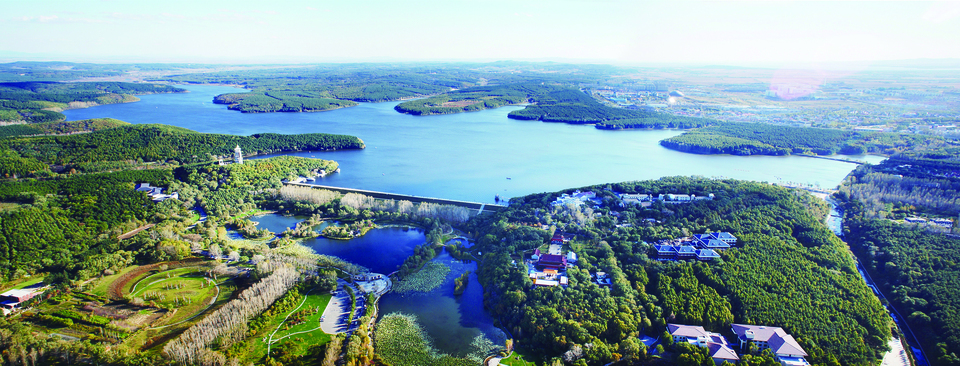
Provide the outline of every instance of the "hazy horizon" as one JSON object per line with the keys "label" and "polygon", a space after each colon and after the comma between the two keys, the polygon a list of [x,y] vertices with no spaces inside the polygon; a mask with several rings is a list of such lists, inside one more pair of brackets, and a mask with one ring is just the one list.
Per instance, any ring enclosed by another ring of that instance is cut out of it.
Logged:
{"label": "hazy horizon", "polygon": [[532,1],[520,3],[501,1],[441,2],[437,1],[341,3],[294,1],[279,3],[207,1],[199,3],[180,1],[159,3],[83,0],[68,2],[7,2],[1,5],[0,32],[9,35],[0,40],[0,60],[92,62],[105,63],[209,63],[213,64],[367,62],[485,62],[502,60],[631,65],[649,64],[742,65],[826,64],[925,59],[960,59],[960,2],[899,2],[847,1],[843,2],[727,1]]}

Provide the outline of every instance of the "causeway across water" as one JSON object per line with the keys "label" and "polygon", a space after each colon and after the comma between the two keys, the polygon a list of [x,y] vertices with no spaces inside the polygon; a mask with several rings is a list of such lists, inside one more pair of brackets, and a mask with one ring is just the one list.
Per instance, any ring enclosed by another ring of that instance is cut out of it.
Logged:
{"label": "causeway across water", "polygon": [[507,207],[503,205],[501,205],[437,198],[391,193],[358,189],[299,183],[288,182],[283,184],[319,189],[324,189],[344,193],[357,193],[376,198],[383,199],[405,200],[417,203],[424,202],[452,205],[478,210],[478,213],[494,213]]}

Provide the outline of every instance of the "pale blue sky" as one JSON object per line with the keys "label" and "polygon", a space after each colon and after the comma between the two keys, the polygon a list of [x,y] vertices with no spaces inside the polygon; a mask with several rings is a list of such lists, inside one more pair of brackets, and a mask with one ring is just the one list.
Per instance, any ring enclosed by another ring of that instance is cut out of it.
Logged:
{"label": "pale blue sky", "polygon": [[595,61],[618,63],[654,63],[673,62],[704,63],[803,62],[879,60],[926,58],[960,58],[960,1],[938,2],[685,1],[489,0],[419,1],[391,0],[285,1],[193,0],[187,1],[103,0],[0,0],[0,60],[31,59],[107,62],[295,62],[451,60],[459,61],[522,60]]}

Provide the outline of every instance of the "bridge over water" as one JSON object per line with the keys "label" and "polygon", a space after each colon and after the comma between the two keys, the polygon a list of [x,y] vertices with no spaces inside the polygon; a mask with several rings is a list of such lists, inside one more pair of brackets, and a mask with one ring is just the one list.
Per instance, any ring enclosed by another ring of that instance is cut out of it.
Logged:
{"label": "bridge over water", "polygon": [[494,213],[507,207],[502,205],[465,201],[428,197],[401,194],[366,190],[360,189],[337,187],[330,186],[288,182],[287,185],[329,190],[344,193],[355,193],[381,199],[405,200],[416,203],[425,202],[440,204],[453,205],[475,210],[479,213]]}

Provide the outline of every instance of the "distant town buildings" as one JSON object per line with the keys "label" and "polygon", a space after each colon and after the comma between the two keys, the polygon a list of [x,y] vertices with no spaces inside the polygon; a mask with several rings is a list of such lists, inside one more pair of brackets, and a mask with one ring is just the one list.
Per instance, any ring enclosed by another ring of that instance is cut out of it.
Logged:
{"label": "distant town buildings", "polygon": [[648,206],[654,201],[660,201],[672,204],[687,203],[702,200],[711,200],[714,198],[714,194],[710,193],[705,196],[698,196],[695,194],[680,194],[666,193],[655,196],[650,194],[619,194],[623,206],[630,205],[635,205]]}

